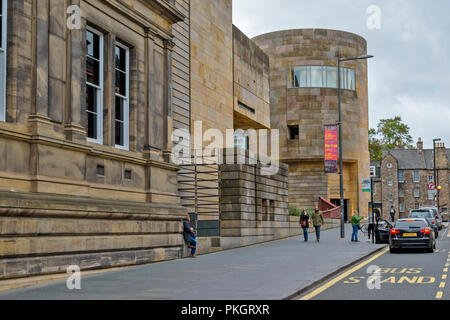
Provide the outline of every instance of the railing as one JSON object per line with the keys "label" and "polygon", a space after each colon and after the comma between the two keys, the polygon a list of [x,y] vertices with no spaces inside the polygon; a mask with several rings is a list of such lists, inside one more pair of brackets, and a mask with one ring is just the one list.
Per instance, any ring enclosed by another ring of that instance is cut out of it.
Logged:
{"label": "railing", "polygon": [[340,219],[340,207],[336,206],[326,199],[322,197],[319,197],[319,210],[323,211],[324,218],[335,219]]}
{"label": "railing", "polygon": [[178,174],[179,191],[183,206],[187,208],[191,218],[191,222],[195,229],[199,237],[206,236],[220,236],[220,174],[218,164],[213,162],[202,164],[198,164],[193,161],[193,164],[184,164]]}

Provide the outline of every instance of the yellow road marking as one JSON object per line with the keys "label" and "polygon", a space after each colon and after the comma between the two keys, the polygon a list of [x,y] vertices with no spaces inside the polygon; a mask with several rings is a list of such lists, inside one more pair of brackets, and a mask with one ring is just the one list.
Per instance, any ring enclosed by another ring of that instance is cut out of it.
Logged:
{"label": "yellow road marking", "polygon": [[347,277],[351,274],[360,269],[371,262],[372,261],[378,258],[387,252],[388,252],[389,248],[386,248],[386,249],[377,254],[371,258],[363,262],[351,269],[339,276],[326,283],[312,292],[305,296],[299,299],[300,300],[309,300],[318,295],[338,282]]}
{"label": "yellow road marking", "polygon": [[448,271],[448,268],[444,268],[443,271],[445,273],[449,272]]}
{"label": "yellow road marking", "polygon": [[448,267],[450,266],[450,263],[446,263],[445,266]]}
{"label": "yellow road marking", "polygon": [[439,286],[439,288],[444,288],[446,284],[445,282],[441,282]]}
{"label": "yellow road marking", "polygon": [[442,275],[442,280],[446,280],[447,279],[447,275]]}
{"label": "yellow road marking", "polygon": [[443,297],[443,293],[444,292],[441,291],[437,292],[436,297],[436,299],[441,299]]}

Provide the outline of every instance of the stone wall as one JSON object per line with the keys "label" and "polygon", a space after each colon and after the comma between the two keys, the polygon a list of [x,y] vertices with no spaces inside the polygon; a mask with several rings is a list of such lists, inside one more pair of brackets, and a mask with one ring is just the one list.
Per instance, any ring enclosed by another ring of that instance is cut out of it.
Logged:
{"label": "stone wall", "polygon": [[234,88],[234,129],[249,129],[270,128],[270,103],[269,72],[269,57],[250,39],[235,26],[233,24],[233,54]]}
{"label": "stone wall", "polygon": [[[107,267],[156,261],[181,257],[184,244],[181,232],[181,219],[186,216],[186,209],[181,206],[176,177],[178,167],[167,162],[168,138],[172,129],[173,110],[172,95],[172,54],[174,47],[172,25],[185,21],[186,16],[175,7],[164,1],[127,0],[126,3],[94,0],[8,0],[7,118],[5,122],[0,122],[0,258],[0,277],[6,278],[52,272],[64,272],[67,264],[79,264],[83,268]],[[95,28],[103,37],[104,84],[101,97],[103,101],[103,141],[96,143],[87,141],[86,82],[86,32],[87,26]],[[129,48],[129,150],[123,150],[115,147],[115,71],[114,48],[117,41]],[[67,29],[67,7],[72,4],[81,6],[81,29]]]}
{"label": "stone wall", "polygon": [[288,167],[281,163],[279,172],[273,175],[263,175],[264,170],[259,162],[253,165],[249,164],[247,151],[244,164],[220,164],[220,197],[221,237],[220,241],[221,247],[225,249],[284,238],[292,235],[291,230],[288,206]]}

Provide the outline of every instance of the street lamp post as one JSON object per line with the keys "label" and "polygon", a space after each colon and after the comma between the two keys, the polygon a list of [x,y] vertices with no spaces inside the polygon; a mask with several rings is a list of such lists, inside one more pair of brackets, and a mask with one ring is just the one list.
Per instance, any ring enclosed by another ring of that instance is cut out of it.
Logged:
{"label": "street lamp post", "polygon": [[358,57],[350,58],[341,58],[341,51],[339,47],[338,52],[338,100],[339,120],[338,124],[339,128],[339,154],[340,162],[339,160],[340,174],[340,220],[341,238],[345,238],[344,211],[344,199],[343,176],[343,148],[342,119],[341,96],[341,63],[343,62],[355,60],[362,60],[372,58],[374,57],[370,55],[366,55]]}
{"label": "street lamp post", "polygon": [[[437,139],[433,139],[433,152],[434,160],[433,164],[434,176],[434,183],[436,187],[439,185],[437,179],[436,161],[436,142],[438,142],[442,140],[439,138]],[[436,206],[436,203],[439,210],[438,195],[439,194],[435,195],[435,204]],[[436,192],[439,193],[439,190]]]}

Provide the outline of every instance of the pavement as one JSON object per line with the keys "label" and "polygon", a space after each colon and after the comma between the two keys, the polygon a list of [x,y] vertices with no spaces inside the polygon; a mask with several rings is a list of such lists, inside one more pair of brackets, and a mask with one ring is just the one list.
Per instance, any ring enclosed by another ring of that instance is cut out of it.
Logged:
{"label": "pavement", "polygon": [[[434,253],[427,253],[422,250],[405,250],[398,253],[390,253],[386,250],[362,263],[362,267],[356,266],[339,276],[326,282],[300,298],[304,300],[406,300],[414,300],[418,301],[429,300],[450,300],[449,265],[450,267],[450,237],[449,228],[440,231]],[[368,280],[370,276],[374,280],[373,274],[368,273],[369,267],[379,270],[377,282]],[[374,286],[378,283],[379,287]]]}
{"label": "pavement", "polygon": [[360,232],[360,243],[351,243],[351,225],[346,225],[346,239],[340,239],[340,229],[323,231],[320,243],[315,242],[315,234],[310,234],[310,242],[305,243],[302,236],[200,256],[195,259],[189,258],[146,265],[94,275],[81,276],[81,290],[68,290],[65,280],[38,286],[8,291],[0,293],[0,300],[95,300],[99,299],[116,300],[154,300],[158,299],[179,300],[277,300],[284,299],[308,287],[339,269],[349,265],[386,246],[370,243]]}

